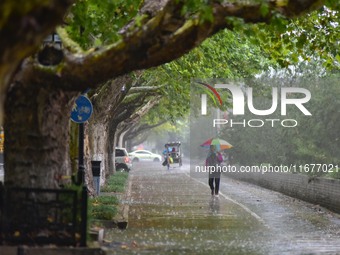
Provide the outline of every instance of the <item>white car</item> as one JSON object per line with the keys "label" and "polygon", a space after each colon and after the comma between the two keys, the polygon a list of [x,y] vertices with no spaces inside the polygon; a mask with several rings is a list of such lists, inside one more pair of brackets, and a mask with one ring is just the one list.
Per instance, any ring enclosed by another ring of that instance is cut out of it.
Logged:
{"label": "white car", "polygon": [[162,156],[158,154],[156,154],[146,150],[137,150],[130,153],[129,154],[129,155],[133,162],[146,161],[160,162],[162,160]]}
{"label": "white car", "polygon": [[132,166],[132,163],[130,158],[125,148],[115,148],[115,161],[116,171],[123,171],[127,172],[131,170]]}

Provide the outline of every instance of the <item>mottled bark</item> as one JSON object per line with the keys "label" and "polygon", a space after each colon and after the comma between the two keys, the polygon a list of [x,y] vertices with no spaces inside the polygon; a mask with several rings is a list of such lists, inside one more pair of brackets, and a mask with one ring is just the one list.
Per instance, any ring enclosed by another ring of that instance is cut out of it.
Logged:
{"label": "mottled bark", "polygon": [[[106,169],[108,169],[108,156],[106,152],[108,137],[106,127],[103,123],[97,123],[94,121],[90,120],[88,124],[87,123],[88,128],[86,133],[89,141],[88,147],[89,153],[88,157],[85,158],[89,166],[91,160],[101,161],[101,179],[100,183],[104,185],[106,178]],[[89,178],[88,186],[92,186],[92,175],[91,168],[87,171]]]}
{"label": "mottled bark", "polygon": [[118,136],[117,142],[117,146],[120,147],[126,147],[124,141],[124,139],[125,135],[128,130],[123,130],[125,131],[120,132]]}
{"label": "mottled bark", "polygon": [[[88,126],[89,126],[87,134],[89,138],[90,152],[91,153],[90,158],[102,160],[103,173],[101,177],[101,183],[104,183],[109,175],[115,172],[114,159],[114,155],[113,151],[114,147],[114,131],[110,131],[109,124],[121,110],[118,106],[122,101],[126,95],[126,93],[132,85],[133,80],[130,75],[125,75],[113,80],[107,82],[92,93],[91,99],[94,109],[93,115],[89,121]],[[113,132],[110,137],[109,132]],[[124,92],[122,90],[124,86]]]}
{"label": "mottled bark", "polygon": [[66,175],[70,175],[69,144],[69,118],[76,92],[67,92],[56,89],[50,86],[47,81],[43,84],[37,84],[25,83],[25,79],[12,85],[9,91],[5,106],[6,113],[5,124],[5,181],[6,185],[18,185],[22,187],[37,187],[54,188],[61,184],[62,176]]}
{"label": "mottled bark", "polygon": [[106,151],[107,149],[108,167],[108,168],[106,172],[107,176],[114,174],[116,169],[115,168],[115,163],[114,165],[115,159],[115,152],[114,154],[115,148],[115,144],[116,138],[115,136],[118,123],[118,121],[113,119],[113,120],[110,121],[108,125],[108,137]]}

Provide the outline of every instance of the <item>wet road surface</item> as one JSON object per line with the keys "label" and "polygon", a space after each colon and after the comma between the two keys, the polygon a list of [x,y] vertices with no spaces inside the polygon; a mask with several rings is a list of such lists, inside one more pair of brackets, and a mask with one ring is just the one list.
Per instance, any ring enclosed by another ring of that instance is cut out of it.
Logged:
{"label": "wet road surface", "polygon": [[128,230],[112,229],[106,231],[106,239],[110,241],[106,246],[109,254],[257,254],[340,254],[340,216],[322,208],[249,184],[233,180],[222,175],[219,198],[212,198],[206,179],[200,179],[192,178],[189,173],[189,167],[175,168],[168,171],[158,164],[146,163],[135,166],[130,173],[132,182],[130,199],[123,202],[130,204]]}

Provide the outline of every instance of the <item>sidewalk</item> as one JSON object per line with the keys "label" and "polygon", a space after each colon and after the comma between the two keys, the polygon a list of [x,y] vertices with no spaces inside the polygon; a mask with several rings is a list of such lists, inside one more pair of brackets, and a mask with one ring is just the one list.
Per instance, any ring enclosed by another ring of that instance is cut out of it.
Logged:
{"label": "sidewalk", "polygon": [[131,191],[128,229],[123,232],[114,229],[107,233],[107,238],[114,240],[109,248],[113,248],[108,254],[124,254],[141,252],[147,254],[212,254],[233,254],[266,254],[257,243],[250,243],[254,236],[260,236],[265,227],[255,215],[229,200],[222,194],[217,198],[211,196],[209,188],[205,179],[192,179],[187,170],[178,168],[168,171],[164,168],[151,164],[139,166],[135,171],[130,172],[132,185]]}
{"label": "sidewalk", "polygon": [[107,255],[118,254],[227,254],[239,255],[248,254],[284,255],[317,254],[340,254],[339,240],[340,236],[340,216],[319,207],[252,184],[240,182],[222,175],[219,198],[212,198],[207,182],[208,178],[195,179],[190,176],[188,165],[168,171],[157,164],[139,164],[131,173],[131,196],[126,202],[129,206],[129,221],[127,230],[111,229],[106,232],[106,238],[109,242],[106,246]]}

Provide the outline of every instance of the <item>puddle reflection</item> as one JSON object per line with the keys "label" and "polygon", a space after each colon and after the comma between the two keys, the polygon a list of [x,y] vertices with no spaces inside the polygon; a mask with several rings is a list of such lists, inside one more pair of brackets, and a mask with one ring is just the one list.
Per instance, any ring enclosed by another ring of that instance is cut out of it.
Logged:
{"label": "puddle reflection", "polygon": [[220,216],[220,199],[216,197],[211,197],[211,198],[209,202],[209,214],[215,216]]}

